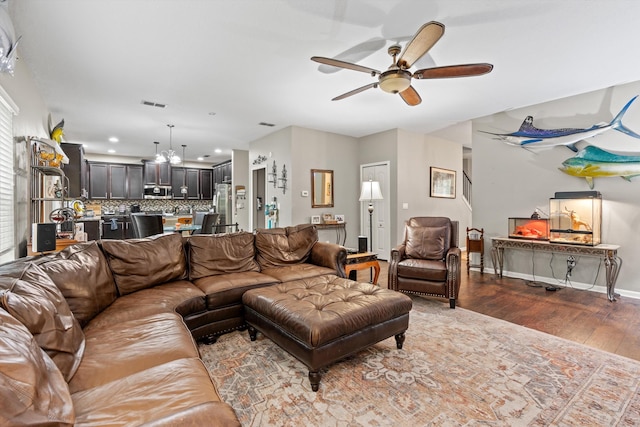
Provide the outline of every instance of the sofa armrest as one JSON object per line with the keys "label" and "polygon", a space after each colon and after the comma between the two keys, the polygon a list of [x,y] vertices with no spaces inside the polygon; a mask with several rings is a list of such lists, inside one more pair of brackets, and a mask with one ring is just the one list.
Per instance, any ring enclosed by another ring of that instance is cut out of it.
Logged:
{"label": "sofa armrest", "polygon": [[394,290],[398,290],[397,275],[398,264],[402,259],[406,258],[406,247],[404,243],[392,248],[389,262],[388,273],[388,288]]}
{"label": "sofa armrest", "polygon": [[180,426],[211,426],[222,427],[241,426],[233,410],[228,404],[221,402],[206,402],[178,412],[169,416],[143,424],[143,427]]}
{"label": "sofa armrest", "polygon": [[339,245],[331,243],[321,242],[317,241],[314,245],[311,252],[309,262],[316,265],[334,269],[339,277],[346,277],[345,269],[347,253],[345,248]]}
{"label": "sofa armrest", "polygon": [[461,280],[460,276],[461,274],[461,249],[457,247],[453,247],[448,250],[446,257],[447,277],[447,286],[449,290],[448,294],[456,298],[457,298]]}

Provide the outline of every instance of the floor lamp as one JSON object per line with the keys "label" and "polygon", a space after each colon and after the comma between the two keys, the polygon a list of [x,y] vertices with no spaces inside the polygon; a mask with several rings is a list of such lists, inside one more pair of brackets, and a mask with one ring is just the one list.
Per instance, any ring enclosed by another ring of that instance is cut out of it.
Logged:
{"label": "floor lamp", "polygon": [[372,224],[372,217],[374,209],[373,202],[375,200],[381,200],[383,199],[380,187],[380,183],[376,181],[369,180],[369,181],[362,182],[361,194],[359,200],[360,201],[369,201],[368,209],[369,215],[369,251],[373,253],[372,234],[373,227]]}

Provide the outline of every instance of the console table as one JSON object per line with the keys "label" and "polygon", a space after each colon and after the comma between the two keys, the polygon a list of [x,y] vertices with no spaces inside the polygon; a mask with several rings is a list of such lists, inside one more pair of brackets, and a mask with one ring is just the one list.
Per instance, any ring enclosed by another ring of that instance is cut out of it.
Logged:
{"label": "console table", "polygon": [[336,229],[336,244],[344,245],[346,241],[347,234],[346,229],[346,222],[341,223],[328,223],[314,224],[318,230],[327,229]]}
{"label": "console table", "polygon": [[618,245],[601,244],[596,246],[587,246],[567,244],[552,243],[548,241],[543,241],[497,237],[492,239],[492,243],[491,254],[495,273],[502,277],[503,271],[504,249],[517,249],[535,251],[540,251],[573,255],[597,257],[604,261],[606,276],[607,296],[610,301],[616,301],[615,286],[619,271],[622,264],[622,259],[617,256]]}

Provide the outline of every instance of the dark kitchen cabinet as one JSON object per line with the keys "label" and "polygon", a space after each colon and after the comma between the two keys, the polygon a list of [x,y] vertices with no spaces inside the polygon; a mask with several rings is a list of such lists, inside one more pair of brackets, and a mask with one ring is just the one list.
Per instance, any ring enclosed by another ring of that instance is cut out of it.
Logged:
{"label": "dark kitchen cabinet", "polygon": [[200,198],[204,200],[212,200],[213,196],[213,170],[207,169],[202,169],[199,171],[200,175]]}
{"label": "dark kitchen cabinet", "polygon": [[69,159],[69,164],[63,164],[63,170],[68,180],[68,188],[67,197],[72,199],[86,196],[86,163],[84,159],[84,149],[81,144],[61,143],[60,146]]}
{"label": "dark kitchen cabinet", "polygon": [[128,186],[127,190],[128,198],[131,199],[143,199],[144,195],[144,187],[143,166],[133,165],[127,165],[127,182]]}
{"label": "dark kitchen cabinet", "polygon": [[227,183],[231,183],[232,179],[231,175],[232,175],[232,161],[228,161],[223,163],[213,166],[212,171],[213,169],[213,188],[217,184]]}
{"label": "dark kitchen cabinet", "polygon": [[111,164],[109,167],[109,199],[127,199],[127,169],[126,165]]}
{"label": "dark kitchen cabinet", "polygon": [[89,170],[89,199],[111,199],[115,200],[134,199],[143,199],[143,167],[138,165],[113,164],[94,162],[89,162],[88,166]]}
{"label": "dark kitchen cabinet", "polygon": [[102,239],[127,239],[134,238],[133,228],[129,217],[117,217],[112,219],[107,217],[103,220],[102,227]]}
{"label": "dark kitchen cabinet", "polygon": [[91,162],[88,164],[89,172],[89,199],[108,199],[108,164],[104,163],[95,163]]}
{"label": "dark kitchen cabinet", "polygon": [[181,193],[181,187],[185,185],[187,186],[187,193],[186,198],[192,200],[200,199],[200,196],[199,169],[186,168],[180,167],[172,167],[172,190],[174,199],[184,199],[185,195]]}
{"label": "dark kitchen cabinet", "polygon": [[144,161],[144,184],[149,185],[172,185],[171,178],[172,169],[169,163],[157,163],[154,161]]}

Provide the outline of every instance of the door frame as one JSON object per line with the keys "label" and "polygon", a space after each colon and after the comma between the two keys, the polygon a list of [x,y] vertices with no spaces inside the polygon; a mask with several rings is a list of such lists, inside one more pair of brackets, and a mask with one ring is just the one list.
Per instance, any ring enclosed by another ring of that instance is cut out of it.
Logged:
{"label": "door frame", "polygon": [[[386,231],[384,234],[384,246],[387,250],[387,254],[381,254],[380,259],[386,260],[389,258],[391,249],[391,216],[391,195],[390,191],[391,187],[390,165],[390,161],[380,161],[360,165],[360,184],[365,181],[364,172],[364,168],[381,166],[385,168],[386,179],[381,189],[383,198],[382,200],[375,203],[381,204],[386,220]],[[360,202],[360,235],[366,235],[369,239],[368,220],[368,204],[364,202]],[[376,235],[375,230],[372,237],[371,247],[375,248],[373,240]],[[374,210],[374,220],[376,218]]]}
{"label": "door frame", "polygon": [[[264,188],[262,188],[264,196],[266,199],[267,189],[267,176],[266,165],[259,165],[251,169],[250,190],[250,195],[249,195],[251,202],[250,204],[251,208],[249,214],[249,223],[252,229],[255,230],[254,214],[256,215],[256,197],[257,192],[254,187],[255,183],[255,179],[257,171],[262,170],[264,171]],[[265,200],[263,200],[263,210],[264,206]]]}

